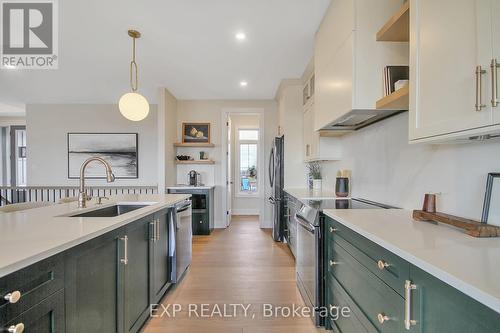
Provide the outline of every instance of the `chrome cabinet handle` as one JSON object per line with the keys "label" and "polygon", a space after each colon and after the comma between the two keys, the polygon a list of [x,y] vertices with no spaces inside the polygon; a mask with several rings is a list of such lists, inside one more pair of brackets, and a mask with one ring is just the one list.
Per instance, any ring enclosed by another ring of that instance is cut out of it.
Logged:
{"label": "chrome cabinet handle", "polygon": [[23,323],[18,323],[20,324],[13,325],[9,327],[7,331],[10,333],[23,333],[25,327]]}
{"label": "chrome cabinet handle", "polygon": [[418,287],[409,280],[405,280],[405,296],[404,321],[404,325],[406,330],[410,330],[412,326],[416,325],[417,321],[411,319],[411,302],[412,290],[418,289],[416,288]]}
{"label": "chrome cabinet handle", "polygon": [[121,240],[123,241],[124,245],[124,258],[120,259],[121,260],[119,261],[125,265],[129,264],[128,263],[128,236],[125,235]]}
{"label": "chrome cabinet handle", "polygon": [[487,105],[482,104],[482,75],[486,73],[486,71],[482,69],[482,67],[481,66],[477,66],[475,71],[476,77],[476,102],[475,107],[476,111],[480,111]]}
{"label": "chrome cabinet handle", "polygon": [[339,262],[330,260],[329,263],[329,265],[333,267],[334,266],[339,264]]}
{"label": "chrome cabinet handle", "polygon": [[203,224],[203,220],[200,220],[199,223],[202,224]]}
{"label": "chrome cabinet handle", "polygon": [[4,296],[4,299],[8,301],[8,302],[12,304],[16,303],[20,300],[21,296],[22,296],[20,291],[14,291],[10,293],[9,293]]}
{"label": "chrome cabinet handle", "polygon": [[156,242],[157,239],[156,238],[157,233],[156,230],[157,225],[156,224],[156,220],[152,220],[154,221],[150,223],[150,225],[152,228],[152,232],[151,241]]}
{"label": "chrome cabinet handle", "polygon": [[384,324],[385,322],[390,320],[390,318],[386,315],[384,313],[380,313],[377,315],[377,319],[380,324]]}
{"label": "chrome cabinet handle", "polygon": [[390,264],[382,260],[378,260],[377,265],[380,270],[384,270],[386,268],[390,266]]}
{"label": "chrome cabinet handle", "polygon": [[339,230],[336,228],[330,227],[329,229],[331,234],[332,233],[336,232]]}
{"label": "chrome cabinet handle", "polygon": [[492,97],[491,101],[492,107],[497,107],[499,102],[498,97],[498,75],[497,70],[500,66],[500,65],[497,60],[498,59],[492,59],[490,67],[491,69],[491,77],[492,83],[491,81],[492,91]]}

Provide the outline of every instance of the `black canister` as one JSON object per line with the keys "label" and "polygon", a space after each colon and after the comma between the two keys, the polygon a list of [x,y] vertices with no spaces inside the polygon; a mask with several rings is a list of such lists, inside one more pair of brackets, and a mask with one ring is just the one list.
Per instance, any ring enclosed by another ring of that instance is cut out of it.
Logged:
{"label": "black canister", "polygon": [[336,196],[339,197],[345,197],[349,196],[349,178],[345,177],[337,177],[336,179],[335,192]]}

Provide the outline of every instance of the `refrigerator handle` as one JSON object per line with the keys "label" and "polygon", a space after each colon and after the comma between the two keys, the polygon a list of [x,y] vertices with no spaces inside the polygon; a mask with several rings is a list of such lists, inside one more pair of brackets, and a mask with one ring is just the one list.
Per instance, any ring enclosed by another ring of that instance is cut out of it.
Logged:
{"label": "refrigerator handle", "polygon": [[273,187],[274,185],[274,168],[275,170],[274,161],[274,146],[271,150],[270,154],[269,165],[269,174],[270,186]]}

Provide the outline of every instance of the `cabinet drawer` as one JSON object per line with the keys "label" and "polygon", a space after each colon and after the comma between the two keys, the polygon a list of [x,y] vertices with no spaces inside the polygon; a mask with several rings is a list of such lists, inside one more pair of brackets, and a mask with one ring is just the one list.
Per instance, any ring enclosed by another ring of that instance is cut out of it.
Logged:
{"label": "cabinet drawer", "polygon": [[[327,282],[327,307],[329,310],[329,315],[327,319],[327,328],[335,329],[335,332],[344,333],[370,333],[377,332],[377,330],[366,317],[361,310],[338,282],[334,277]],[[350,309],[349,317],[345,317],[341,315],[341,310],[345,307]],[[338,307],[339,311],[332,310],[333,307]],[[337,318],[332,317],[337,313]]]}
{"label": "cabinet drawer", "polygon": [[401,295],[404,295],[404,286],[405,280],[409,279],[409,268],[410,266],[408,262],[371,241],[353,231],[341,224],[327,217],[327,226],[326,231],[328,235],[327,241],[336,243],[341,246],[358,261],[381,279],[397,292]]}
{"label": "cabinet drawer", "polygon": [[193,235],[208,235],[210,234],[209,223],[209,217],[208,213],[197,213],[193,212],[192,215],[192,231]]}
{"label": "cabinet drawer", "polygon": [[[13,273],[0,279],[0,325],[19,315],[23,312],[37,304],[46,298],[64,287],[64,256],[61,254],[52,257]],[[17,290],[21,295],[20,300],[15,303],[11,303],[4,299],[5,295],[16,292]]]}
{"label": "cabinet drawer", "polygon": [[20,324],[24,325],[24,332],[29,333],[65,333],[64,298],[64,290],[60,290],[60,291],[23,313],[6,324],[0,327],[1,332],[7,331],[11,327]]}
{"label": "cabinet drawer", "polygon": [[[336,243],[333,243],[329,250],[328,259],[328,270],[344,289],[349,296],[359,307],[378,331],[399,333],[404,331],[404,299],[352,256]],[[379,314],[385,316],[390,318],[383,323],[379,323],[378,318]],[[329,261],[334,261],[333,266]],[[333,281],[330,277],[329,282]]]}

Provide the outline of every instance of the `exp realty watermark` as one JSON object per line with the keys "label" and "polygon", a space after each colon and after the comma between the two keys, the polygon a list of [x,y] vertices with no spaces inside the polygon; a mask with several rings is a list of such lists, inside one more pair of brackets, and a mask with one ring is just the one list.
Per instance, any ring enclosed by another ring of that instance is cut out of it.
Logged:
{"label": "exp realty watermark", "polygon": [[192,318],[235,318],[239,317],[255,319],[268,318],[310,318],[314,316],[329,317],[336,321],[339,317],[348,318],[352,315],[349,307],[341,307],[337,306],[325,307],[314,309],[306,306],[294,304],[288,305],[258,304],[260,305],[246,304],[213,304],[204,303],[200,304],[150,304],[150,315],[154,318],[175,318],[180,315]]}
{"label": "exp realty watermark", "polygon": [[1,57],[0,68],[5,69],[58,69],[58,19],[57,0],[33,0],[29,1],[15,0],[0,0],[0,33]]}

